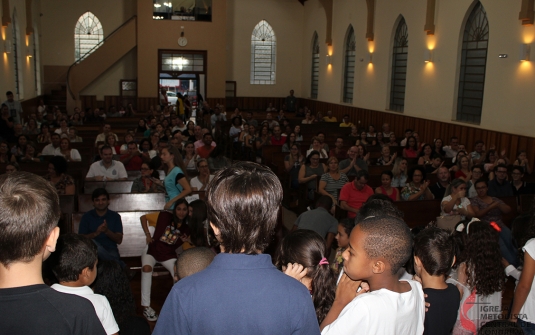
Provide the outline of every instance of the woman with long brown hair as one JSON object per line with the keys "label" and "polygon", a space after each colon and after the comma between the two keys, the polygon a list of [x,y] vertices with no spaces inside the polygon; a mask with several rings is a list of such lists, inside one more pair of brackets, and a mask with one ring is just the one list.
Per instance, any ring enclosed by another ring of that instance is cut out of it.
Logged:
{"label": "woman with long brown hair", "polygon": [[166,204],[164,208],[165,210],[171,209],[176,201],[183,198],[191,193],[191,188],[187,178],[187,172],[181,155],[178,149],[171,146],[162,150],[161,156],[162,163],[167,166],[167,175],[164,180],[163,184],[166,190]]}

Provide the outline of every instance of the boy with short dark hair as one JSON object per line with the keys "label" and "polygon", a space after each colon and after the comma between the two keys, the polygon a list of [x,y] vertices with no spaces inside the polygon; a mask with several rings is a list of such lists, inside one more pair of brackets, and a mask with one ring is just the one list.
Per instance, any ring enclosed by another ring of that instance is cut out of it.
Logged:
{"label": "boy with short dark hair", "polygon": [[0,176],[0,314],[0,330],[6,334],[30,334],[34,335],[54,333],[58,335],[85,334],[106,334],[90,302],[82,298],[57,292],[44,284],[42,277],[42,262],[54,252],[59,234],[58,222],[60,215],[59,199],[55,188],[43,178],[27,172],[16,172]]}
{"label": "boy with short dark hair", "polygon": [[[370,216],[361,221],[351,232],[349,246],[343,253],[344,263],[344,274],[339,283],[333,305],[320,327],[323,334],[334,334],[339,335],[360,333],[365,334],[396,335],[401,334],[422,335],[424,328],[425,303],[421,285],[417,281],[407,280],[399,280],[399,270],[409,259],[412,249],[412,237],[409,229],[403,221],[397,218],[389,216]],[[360,292],[356,291],[360,285]]]}
{"label": "boy with short dark hair", "polygon": [[119,328],[114,317],[111,307],[106,297],[98,294],[95,294],[89,286],[93,283],[97,275],[97,247],[88,237],[72,233],[62,235],[59,239],[56,253],[49,259],[53,272],[60,284],[52,284],[52,288],[60,292],[68,294],[77,295],[90,301],[93,305],[99,319],[107,334],[118,334]]}
{"label": "boy with short dark hair", "polygon": [[203,270],[214,260],[215,254],[211,249],[204,247],[197,247],[186,250],[179,255],[177,259],[177,274],[179,279],[182,279],[194,274]]}

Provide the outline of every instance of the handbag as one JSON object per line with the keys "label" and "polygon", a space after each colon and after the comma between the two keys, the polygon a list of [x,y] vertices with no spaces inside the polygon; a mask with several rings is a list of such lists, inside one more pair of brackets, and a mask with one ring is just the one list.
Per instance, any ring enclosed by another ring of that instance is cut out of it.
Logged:
{"label": "handbag", "polygon": [[462,220],[461,215],[456,214],[458,215],[453,215],[441,216],[437,217],[434,225],[438,228],[444,229],[449,231],[452,232],[455,228],[456,225]]}

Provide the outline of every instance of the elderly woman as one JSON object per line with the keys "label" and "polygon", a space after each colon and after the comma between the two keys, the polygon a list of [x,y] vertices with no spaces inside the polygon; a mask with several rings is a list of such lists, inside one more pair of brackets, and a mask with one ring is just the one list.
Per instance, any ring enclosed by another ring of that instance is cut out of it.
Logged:
{"label": "elderly woman", "polygon": [[306,159],[305,164],[301,165],[301,167],[299,171],[298,180],[300,184],[307,184],[308,193],[310,199],[314,199],[314,191],[316,191],[317,182],[317,178],[322,175],[328,170],[324,163],[320,163],[320,153],[314,149],[313,151],[309,153]]}
{"label": "elderly woman", "polygon": [[73,178],[69,175],[66,174],[68,164],[64,157],[60,156],[54,156],[50,158],[48,166],[48,174],[43,177],[52,184],[56,188],[58,195],[75,195],[75,186]]}
{"label": "elderly woman", "polygon": [[511,231],[504,223],[502,219],[503,215],[508,213],[511,211],[511,207],[506,204],[501,200],[495,197],[492,197],[487,194],[488,190],[488,185],[486,181],[482,180],[475,181],[475,187],[477,192],[477,196],[471,199],[471,206],[474,212],[474,216],[485,222],[494,223],[498,225],[499,229],[494,228],[499,231],[500,238],[499,243],[502,256],[511,264],[518,266],[519,262],[517,251],[513,244]]}
{"label": "elderly woman", "polygon": [[159,175],[158,171],[154,169],[147,163],[143,163],[141,166],[141,176],[135,179],[131,189],[131,193],[160,193],[165,192],[165,187],[159,183]]}
{"label": "elderly woman", "polygon": [[66,160],[67,162],[72,161],[81,161],[82,159],[80,154],[78,150],[76,149],[70,148],[70,142],[68,138],[62,138],[59,147],[55,149],[54,155],[57,156],[63,156]]}
{"label": "elderly woman", "polygon": [[340,173],[339,169],[338,160],[336,157],[330,157],[327,162],[328,171],[322,175],[319,184],[318,192],[323,195],[329,195],[333,200],[333,206],[338,203],[338,195],[342,187],[349,181],[348,177],[344,173]]}
{"label": "elderly woman", "polygon": [[460,220],[464,220],[468,217],[474,217],[475,215],[474,211],[472,208],[470,201],[466,196],[466,183],[463,179],[457,178],[452,181],[450,185],[446,188],[445,195],[441,202],[441,216],[460,215]]}
{"label": "elderly woman", "polygon": [[199,173],[199,175],[191,179],[190,184],[193,191],[205,191],[209,183],[213,180],[214,176],[210,174],[209,165],[207,159],[201,158],[196,162],[196,166]]}
{"label": "elderly woman", "polygon": [[423,200],[429,200],[434,198],[433,193],[428,189],[429,181],[425,180],[426,175],[425,168],[417,166],[409,170],[407,182],[406,186],[402,189],[401,194],[402,199],[406,201]]}

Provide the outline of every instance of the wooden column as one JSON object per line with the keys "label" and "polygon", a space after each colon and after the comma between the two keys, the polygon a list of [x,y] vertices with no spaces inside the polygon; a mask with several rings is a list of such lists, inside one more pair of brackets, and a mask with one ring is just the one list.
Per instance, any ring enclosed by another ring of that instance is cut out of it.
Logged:
{"label": "wooden column", "polygon": [[32,8],[32,0],[25,0],[26,14],[26,35],[31,35],[34,31],[33,27]]}
{"label": "wooden column", "polygon": [[10,9],[9,0],[2,0],[2,13],[3,11],[2,18],[2,26],[7,27],[10,22],[11,24]]}
{"label": "wooden column", "polygon": [[326,17],[326,39],[325,41],[328,46],[332,45],[332,22],[333,4],[333,0],[319,0],[323,7],[325,11]]}
{"label": "wooden column", "polygon": [[373,41],[374,39],[374,26],[375,6],[375,0],[366,0],[367,8],[367,24],[366,37],[368,41]]}
{"label": "wooden column", "polygon": [[522,22],[522,25],[533,25],[534,23],[534,18],[535,14],[534,7],[534,0],[522,0],[521,10],[519,14],[519,20],[523,21]]}
{"label": "wooden column", "polygon": [[427,1],[426,22],[424,27],[424,31],[429,35],[434,35],[435,31],[434,16],[435,18],[435,6],[436,0],[427,0]]}

